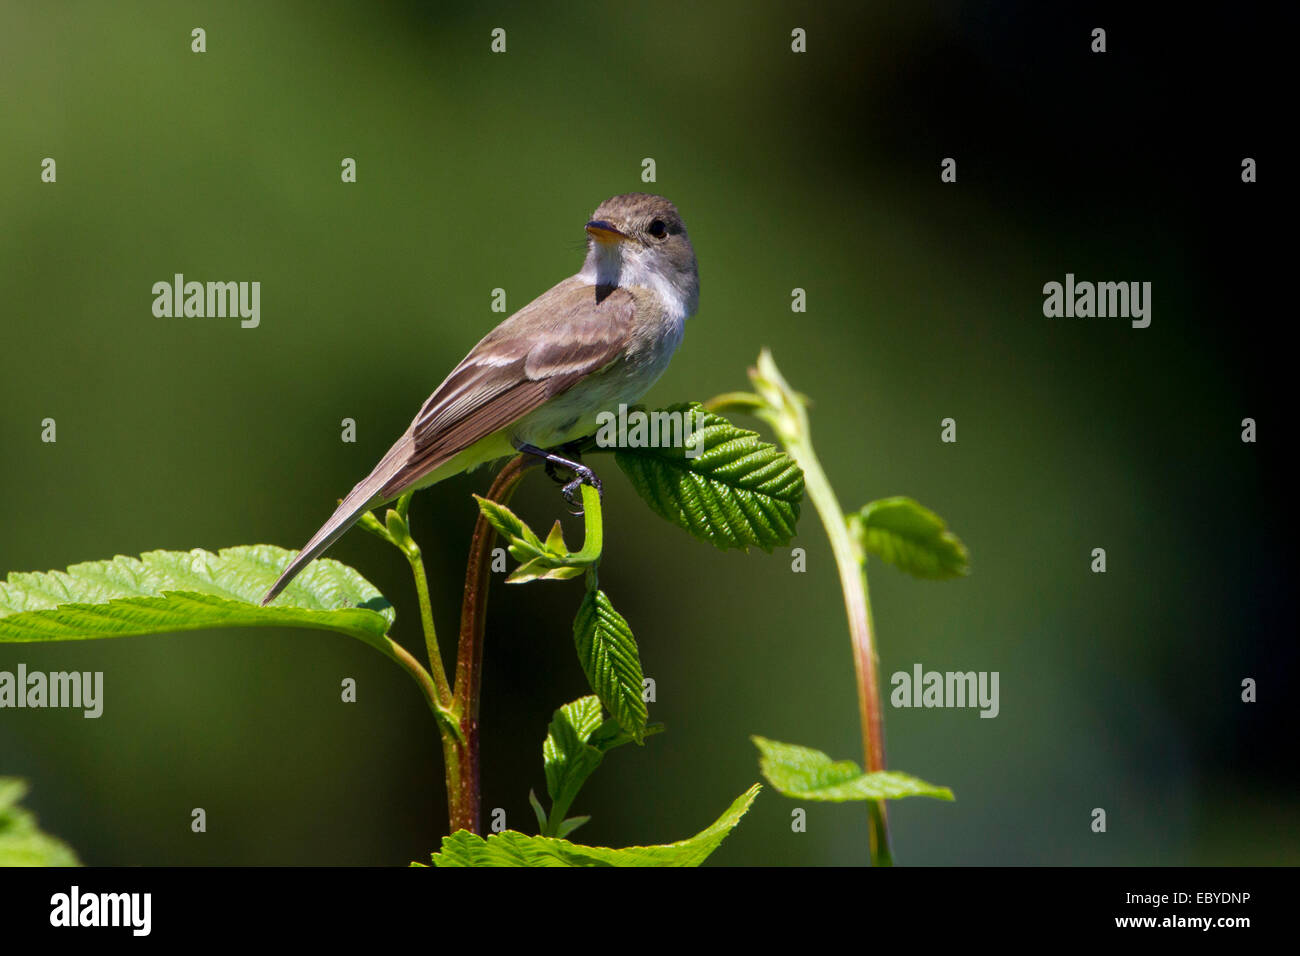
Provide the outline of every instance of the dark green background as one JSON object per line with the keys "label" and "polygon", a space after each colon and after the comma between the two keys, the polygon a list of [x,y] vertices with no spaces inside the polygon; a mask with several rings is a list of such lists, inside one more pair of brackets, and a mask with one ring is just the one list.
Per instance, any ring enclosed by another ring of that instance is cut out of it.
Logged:
{"label": "dark green background", "polygon": [[[490,290],[505,287],[512,311],[579,267],[588,213],[610,194],[649,188],[677,202],[702,265],[702,309],[648,403],[667,404],[739,388],[762,345],[811,398],[815,442],[844,507],[905,493],[939,511],[972,549],[972,577],[938,585],[871,567],[882,668],[1000,671],[1002,712],[888,710],[890,765],[954,788],[955,804],[913,799],[891,805],[897,859],[914,864],[1296,863],[1295,750],[1285,700],[1294,676],[1293,545],[1278,462],[1291,366],[1274,339],[1284,255],[1268,238],[1285,170],[1270,145],[1278,27],[1236,7],[1214,23],[1142,22],[1068,6],[928,4],[887,11],[846,4],[341,4],[0,4],[0,277],[4,370],[0,393],[0,572],[49,569],[117,554],[266,542],[297,548],[391,443],[442,376],[495,323]],[[357,641],[320,633],[256,630],[0,649],[0,668],[104,670],[105,713],[0,711],[0,773],[29,777],[40,822],[94,864],[399,864],[426,857],[446,827],[437,732],[410,679]],[[791,574],[789,553],[719,554],[652,515],[607,461],[605,588],[634,628],[668,733],[609,757],[574,808],[595,817],[578,837],[607,845],[671,841],[698,831],[759,776],[751,732],[861,760],[851,659],[833,561],[811,507],[799,527],[809,572]],[[531,831],[527,790],[544,786],[539,747],[552,709],[585,692],[569,629],[581,585],[545,583],[493,590],[483,694],[484,807]],[[792,802],[768,789],[713,860],[722,864],[862,863],[866,830],[861,806],[808,804],[808,833],[790,833]],[[419,495],[413,509],[443,634],[453,632],[480,471]],[[1153,325],[1143,331],[1116,319],[1049,320],[1041,315],[1043,282],[1080,278],[1153,282]],[[150,287],[179,271],[193,280],[260,280],[262,327],[243,331],[233,319],[155,319]],[[413,591],[397,553],[356,531],[330,552],[370,577],[400,610],[395,637],[420,647]],[[562,506],[550,483],[533,479],[516,501],[538,528]],[[1089,30],[1109,26],[1110,53],[1089,54]],[[1260,421],[1260,445],[1238,440],[1244,416]],[[1239,702],[1241,678],[1258,678],[1260,703]],[[1239,162],[1258,158],[1261,182],[1242,185]],[[942,157],[958,158],[958,184],[939,183]],[[808,29],[808,54],[790,53],[791,27]],[[359,183],[340,184],[341,158],[357,158]],[[489,54],[489,32],[507,28],[508,54]],[[358,679],[359,703],[339,703],[342,678]],[[1089,573],[1091,548],[1107,548],[1108,573]],[[957,419],[958,444],[939,443],[942,418]],[[58,184],[38,180],[43,157],[58,160]],[[208,810],[208,833],[189,832],[194,806]],[[807,289],[807,314],[789,311],[791,288]],[[1108,833],[1089,831],[1092,808],[1108,810]],[[44,417],[58,420],[58,444],[40,443]],[[357,443],[338,440],[343,417],[357,419]],[[194,26],[207,29],[207,53],[189,52]],[[657,184],[639,181],[645,156],[657,160]]]}

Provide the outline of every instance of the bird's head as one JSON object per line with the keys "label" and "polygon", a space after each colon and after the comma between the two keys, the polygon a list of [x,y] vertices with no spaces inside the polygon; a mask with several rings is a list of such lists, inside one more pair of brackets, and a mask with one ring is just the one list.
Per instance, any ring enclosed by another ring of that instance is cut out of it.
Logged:
{"label": "bird's head", "polygon": [[588,253],[581,275],[599,285],[647,287],[662,296],[670,310],[685,318],[697,312],[699,296],[699,277],[695,254],[681,217],[673,203],[661,196],[642,193],[629,193],[612,197],[599,205],[585,227],[588,234]]}

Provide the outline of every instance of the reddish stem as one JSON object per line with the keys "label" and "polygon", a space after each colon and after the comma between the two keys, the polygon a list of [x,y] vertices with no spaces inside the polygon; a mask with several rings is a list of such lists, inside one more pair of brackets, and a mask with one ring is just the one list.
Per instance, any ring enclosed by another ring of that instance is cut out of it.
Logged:
{"label": "reddish stem", "polygon": [[[461,744],[448,735],[444,737],[444,753],[446,762],[450,833],[463,829],[481,835],[479,717],[481,677],[486,611],[492,553],[496,532],[480,512],[471,539],[463,598],[454,691],[453,711],[458,714],[465,742]],[[535,461],[524,456],[517,456],[509,461],[497,476],[486,497],[500,504],[508,503],[524,473]]]}

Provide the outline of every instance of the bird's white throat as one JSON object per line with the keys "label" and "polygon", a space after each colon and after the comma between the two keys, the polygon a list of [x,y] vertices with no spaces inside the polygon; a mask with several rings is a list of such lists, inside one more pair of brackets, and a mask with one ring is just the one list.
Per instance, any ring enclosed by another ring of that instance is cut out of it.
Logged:
{"label": "bird's white throat", "polygon": [[688,285],[689,277],[681,275],[679,283],[661,267],[661,262],[650,251],[627,242],[612,244],[593,242],[594,247],[577,276],[587,284],[628,287],[638,286],[650,289],[662,299],[667,316],[675,323],[680,324],[694,313],[697,303]]}

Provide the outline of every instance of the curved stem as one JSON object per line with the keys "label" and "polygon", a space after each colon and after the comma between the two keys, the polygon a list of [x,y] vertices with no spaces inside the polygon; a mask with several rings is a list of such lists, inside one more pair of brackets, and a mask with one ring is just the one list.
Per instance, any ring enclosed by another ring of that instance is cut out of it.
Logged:
{"label": "curved stem", "polygon": [[599,561],[603,547],[603,518],[600,492],[585,483],[581,489],[583,505],[584,539],[581,550],[570,554],[568,560],[573,564],[584,564],[593,565]]}
{"label": "curved stem", "polygon": [[748,392],[735,391],[718,395],[702,403],[705,410],[719,414],[729,414],[739,412],[756,414],[762,410],[763,406],[762,400],[758,395]]}
{"label": "curved stem", "polygon": [[444,665],[436,635],[426,574],[420,549],[413,540],[409,540],[403,548],[411,567],[416,587],[431,674],[439,700],[444,708],[452,707],[452,693],[447,681]]}
{"label": "curved stem", "polygon": [[[874,632],[865,571],[849,533],[846,520],[827,478],[809,444],[802,443],[789,449],[804,472],[806,490],[825,526],[839,572],[853,648],[865,764],[868,773],[886,769],[882,709],[879,691],[878,661],[873,638]],[[892,856],[884,801],[869,801],[869,851],[874,865],[892,865]]]}
{"label": "curved stem", "polygon": [[[886,766],[882,709],[879,691],[878,663],[864,561],[848,530],[847,520],[813,448],[806,408],[809,400],[789,387],[766,348],[749,374],[763,407],[756,413],[770,424],[804,474],[806,493],[813,503],[826,530],[839,573],[852,644],[858,694],[865,767],[867,772],[883,771]],[[885,801],[868,801],[870,857],[873,865],[893,865]],[[706,408],[749,404],[746,393],[730,393],[713,400]]]}
{"label": "curved stem", "polygon": [[390,656],[414,678],[443,732],[460,738],[461,730],[454,714],[441,703],[435,683],[429,673],[410,652],[390,638],[386,639]]}
{"label": "curved stem", "polygon": [[[491,554],[496,532],[480,512],[471,540],[462,608],[452,710],[457,716],[464,743],[458,744],[443,735],[451,834],[463,829],[480,834],[479,702],[486,607],[490,581]],[[500,504],[508,502],[527,468],[536,462],[528,456],[517,456],[504,465],[485,497]]]}

